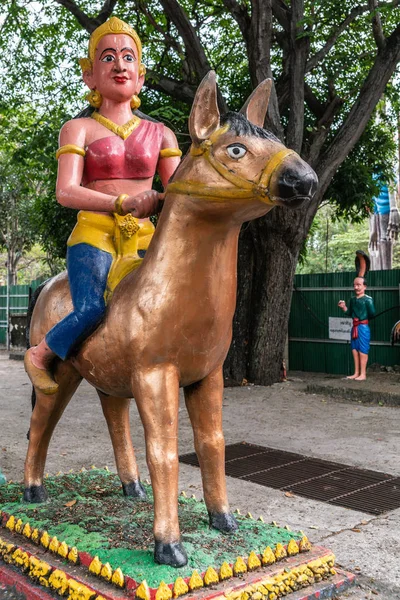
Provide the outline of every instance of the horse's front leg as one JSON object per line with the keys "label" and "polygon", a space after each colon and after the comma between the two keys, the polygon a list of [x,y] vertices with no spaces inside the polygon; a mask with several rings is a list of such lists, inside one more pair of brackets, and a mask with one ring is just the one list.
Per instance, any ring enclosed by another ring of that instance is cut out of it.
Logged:
{"label": "horse's front leg", "polygon": [[225,471],[225,445],[222,426],[223,374],[221,365],[203,380],[185,388],[185,399],[194,434],[194,440],[195,448],[200,464],[205,502],[209,513],[210,526],[225,533],[234,532],[238,526],[236,519],[229,511],[229,506],[227,497]]}
{"label": "horse's front leg", "polygon": [[180,541],[180,534],[178,518],[178,450],[177,435],[178,429],[179,385],[177,370],[172,365],[161,365],[161,366],[136,373],[133,383],[133,392],[144,428],[146,444],[146,456],[152,484],[154,497],[154,526],[155,548],[154,558],[156,562],[176,567],[184,566],[187,562],[187,555]]}
{"label": "horse's front leg", "polygon": [[118,474],[121,480],[123,492],[125,496],[142,500],[147,499],[147,494],[140,480],[139,473],[130,432],[129,411],[131,399],[108,396],[98,390],[98,394],[101,402],[103,413],[106,419],[113,447]]}

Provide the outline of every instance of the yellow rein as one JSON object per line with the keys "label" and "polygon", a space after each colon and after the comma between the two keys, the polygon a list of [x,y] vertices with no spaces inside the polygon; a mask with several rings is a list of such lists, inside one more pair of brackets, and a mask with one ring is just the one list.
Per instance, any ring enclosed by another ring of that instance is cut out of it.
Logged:
{"label": "yellow rein", "polygon": [[250,199],[256,197],[268,204],[274,204],[269,197],[269,186],[272,175],[285,158],[295,153],[294,151],[285,148],[273,155],[267,163],[259,178],[258,182],[251,181],[236,175],[231,171],[222,163],[216,159],[212,152],[212,146],[219,137],[229,129],[229,125],[225,125],[213,133],[210,138],[204,141],[198,147],[191,145],[190,154],[195,157],[203,156],[220,175],[235,186],[234,188],[224,188],[213,186],[208,186],[198,182],[184,181],[172,181],[167,187],[166,192],[196,196],[206,197],[215,201],[223,201],[226,199]]}

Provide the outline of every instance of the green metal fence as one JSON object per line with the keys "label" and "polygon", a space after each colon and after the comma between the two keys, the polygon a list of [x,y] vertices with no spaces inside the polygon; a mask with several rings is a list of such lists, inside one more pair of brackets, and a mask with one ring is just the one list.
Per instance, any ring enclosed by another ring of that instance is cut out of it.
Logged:
{"label": "green metal fence", "polygon": [[[330,340],[328,336],[328,317],[343,317],[342,311],[337,306],[339,299],[348,300],[353,293],[354,272],[305,275],[296,275],[289,324],[289,365],[291,370],[296,370],[342,374],[352,373],[353,364],[349,342]],[[400,270],[369,272],[367,293],[373,296],[377,313],[393,308],[371,322],[372,343],[368,363],[377,363],[388,366],[400,365],[400,346],[391,347],[389,339],[391,330],[395,322],[400,319]],[[9,286],[9,313],[23,313],[27,311],[30,289],[32,293],[44,280],[39,278],[28,285]],[[0,344],[7,344],[7,286],[0,286]]]}
{"label": "green metal fence", "polygon": [[29,300],[29,289],[32,293],[45,279],[41,278],[34,281],[29,285],[11,285],[8,291],[6,286],[0,286],[0,344],[7,344],[7,315],[14,313],[24,313],[27,311]]}
{"label": "green metal fence", "polygon": [[[296,275],[289,324],[289,366],[291,370],[322,372],[336,374],[351,374],[353,367],[353,363],[349,342],[329,339],[328,317],[343,317],[343,312],[336,306],[341,298],[347,301],[354,294],[352,284],[355,276],[353,272],[305,275]],[[394,323],[400,319],[400,269],[388,271],[373,271],[368,274],[368,282],[367,293],[373,297],[377,313],[396,307],[371,321],[371,348],[369,356],[369,364],[376,363],[387,366],[400,365],[400,346],[391,347],[390,342],[390,333]]]}

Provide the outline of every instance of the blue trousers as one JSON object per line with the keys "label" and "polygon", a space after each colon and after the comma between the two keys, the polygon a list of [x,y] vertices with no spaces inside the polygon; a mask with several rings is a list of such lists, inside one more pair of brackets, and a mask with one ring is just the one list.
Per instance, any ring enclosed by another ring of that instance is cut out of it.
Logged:
{"label": "blue trousers", "polygon": [[63,360],[69,357],[70,353],[94,331],[99,324],[104,314],[106,307],[104,297],[108,275],[112,262],[112,254],[84,243],[73,246],[67,248],[67,268],[71,294],[74,310],[51,329],[46,336],[46,342],[50,349]]}

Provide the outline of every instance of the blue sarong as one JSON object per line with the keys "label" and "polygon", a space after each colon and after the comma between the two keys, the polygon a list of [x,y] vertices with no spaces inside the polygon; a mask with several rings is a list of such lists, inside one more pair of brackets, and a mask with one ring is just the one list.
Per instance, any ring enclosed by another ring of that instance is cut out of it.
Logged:
{"label": "blue sarong", "polygon": [[358,337],[354,339],[351,337],[351,349],[354,349],[364,354],[368,354],[370,347],[370,330],[369,325],[365,324],[358,324]]}

